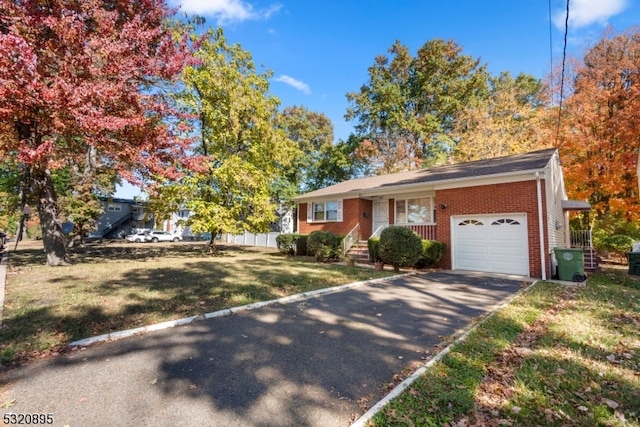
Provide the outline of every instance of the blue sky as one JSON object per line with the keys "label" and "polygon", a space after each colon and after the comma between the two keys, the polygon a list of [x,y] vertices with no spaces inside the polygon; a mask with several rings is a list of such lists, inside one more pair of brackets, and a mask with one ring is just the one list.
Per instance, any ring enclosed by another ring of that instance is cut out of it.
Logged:
{"label": "blue sky", "polygon": [[[169,0],[170,5],[180,7],[180,13],[197,14],[204,17],[209,26],[221,26],[229,43],[238,43],[252,54],[255,64],[274,73],[270,91],[282,101],[281,108],[298,104],[329,117],[334,125],[335,139],[346,139],[353,130],[353,124],[345,121],[344,116],[348,104],[344,94],[357,91],[368,80],[367,69],[372,65],[376,55],[384,54],[396,39],[407,45],[413,54],[427,41],[434,38],[451,39],[463,47],[463,54],[479,57],[493,75],[507,70],[514,76],[521,72],[544,78],[549,73],[552,56],[554,62],[561,61],[564,33],[566,0],[430,0],[385,0],[326,0],[322,1],[288,0]],[[599,39],[607,25],[611,25],[618,31],[640,24],[640,0],[570,0],[568,52],[580,56],[585,49]],[[139,192],[126,185],[115,194],[119,197],[131,197]]]}

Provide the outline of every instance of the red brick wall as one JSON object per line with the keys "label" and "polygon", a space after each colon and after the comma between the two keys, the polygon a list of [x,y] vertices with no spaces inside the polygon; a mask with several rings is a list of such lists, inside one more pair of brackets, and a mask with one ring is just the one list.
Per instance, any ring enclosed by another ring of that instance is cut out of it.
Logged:
{"label": "red brick wall", "polygon": [[345,235],[351,231],[359,221],[362,236],[369,236],[372,232],[372,201],[361,199],[343,199],[343,222],[321,222],[307,223],[307,213],[308,203],[300,203],[298,208],[299,228],[298,232],[302,234],[308,234],[313,231],[320,230],[329,231],[335,234]]}
{"label": "red brick wall", "polygon": [[[452,269],[450,216],[473,214],[514,213],[526,213],[529,241],[529,267],[531,277],[542,277],[540,247],[536,180],[504,184],[498,184],[436,191],[435,202],[437,213],[437,239],[447,244],[447,250],[440,264],[444,269]],[[546,212],[546,205],[544,188],[544,180],[541,180],[543,212]],[[544,218],[545,242],[548,247],[548,237],[546,233],[546,214]],[[545,255],[546,259],[547,278],[550,273],[548,255]],[[447,204],[446,209],[441,209],[439,204]]]}

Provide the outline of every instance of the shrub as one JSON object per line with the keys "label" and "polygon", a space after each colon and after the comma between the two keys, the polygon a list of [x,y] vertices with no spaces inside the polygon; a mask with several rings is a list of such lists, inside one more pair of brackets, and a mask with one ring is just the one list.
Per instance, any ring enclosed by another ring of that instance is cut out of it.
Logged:
{"label": "shrub", "polygon": [[297,237],[295,241],[295,255],[300,256],[306,256],[308,251],[307,246],[308,235],[303,235],[299,234],[301,235],[296,235]]}
{"label": "shrub", "polygon": [[410,229],[400,226],[390,226],[382,231],[380,238],[379,249],[379,255],[383,262],[387,264],[391,264],[396,272],[402,267],[415,265],[422,255],[422,246],[420,237]]}
{"label": "shrub", "polygon": [[307,253],[315,257],[317,261],[326,261],[330,259],[339,258],[341,239],[332,233],[327,231],[315,231],[310,233],[307,239]]}
{"label": "shrub", "polygon": [[289,233],[287,234],[281,234],[276,237],[277,248],[283,253],[289,255],[293,255],[302,256],[306,255],[307,251],[307,235]]}
{"label": "shrub", "polygon": [[368,251],[369,257],[372,262],[379,262],[383,261],[380,258],[379,254],[379,250],[380,238],[378,237],[371,237],[368,241],[367,246],[368,244]]}
{"label": "shrub", "polygon": [[614,253],[620,256],[626,256],[626,254],[632,250],[632,246],[634,241],[632,237],[624,235],[612,235],[602,239],[600,243],[600,249]]}
{"label": "shrub", "polygon": [[418,268],[434,267],[441,259],[444,255],[446,247],[446,244],[442,242],[431,240],[421,240],[422,250],[422,254],[416,265],[417,269]]}
{"label": "shrub", "polygon": [[281,234],[276,237],[276,242],[278,250],[281,252],[288,255],[295,255],[294,234]]}

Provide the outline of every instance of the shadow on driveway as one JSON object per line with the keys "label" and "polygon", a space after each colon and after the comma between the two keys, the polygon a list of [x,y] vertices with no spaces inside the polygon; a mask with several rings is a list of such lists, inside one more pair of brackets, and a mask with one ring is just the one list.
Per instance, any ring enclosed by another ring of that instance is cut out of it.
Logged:
{"label": "shadow on driveway", "polygon": [[18,413],[54,413],[55,425],[130,426],[346,426],[384,395],[394,376],[409,368],[416,369],[443,339],[518,291],[523,283],[519,280],[441,273],[406,276],[288,304],[279,304],[96,346],[9,372],[3,376],[0,403],[15,400],[15,405],[3,411]]}

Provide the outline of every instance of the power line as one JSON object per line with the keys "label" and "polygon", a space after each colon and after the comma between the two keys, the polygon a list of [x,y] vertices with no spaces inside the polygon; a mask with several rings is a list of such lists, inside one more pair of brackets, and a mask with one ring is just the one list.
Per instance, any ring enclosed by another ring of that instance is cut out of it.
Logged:
{"label": "power line", "polygon": [[567,39],[569,18],[570,0],[566,0],[566,5],[565,28],[564,37],[564,41],[562,61],[561,77],[560,88],[560,96],[559,103],[557,124],[556,137],[556,147],[558,144],[560,130],[561,118],[563,102],[563,96],[564,80],[566,57]]}

